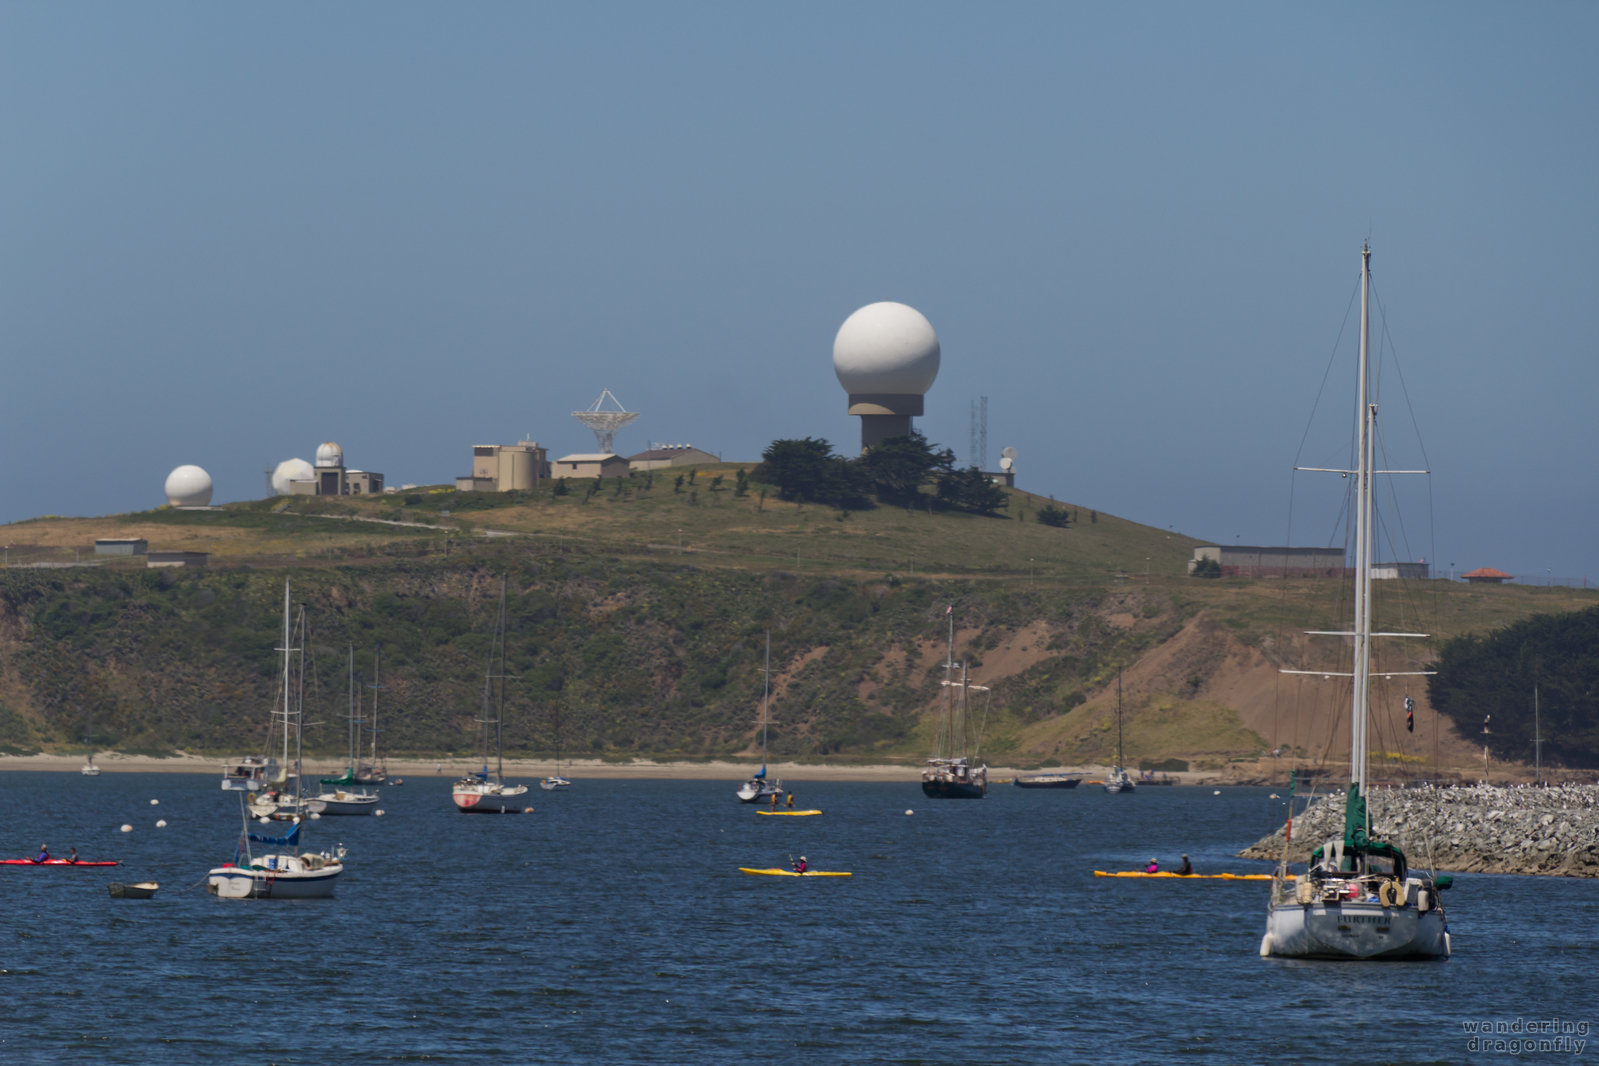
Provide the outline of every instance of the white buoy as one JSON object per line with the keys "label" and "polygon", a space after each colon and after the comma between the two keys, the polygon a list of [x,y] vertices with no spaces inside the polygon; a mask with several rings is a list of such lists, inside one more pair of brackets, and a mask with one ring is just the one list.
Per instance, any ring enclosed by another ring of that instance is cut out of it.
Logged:
{"label": "white buoy", "polygon": [[1274,800],[1279,798],[1278,794],[1273,793],[1269,795],[1269,798]]}
{"label": "white buoy", "polygon": [[266,816],[262,816],[258,818],[258,823],[263,825],[270,824],[271,819]]}
{"label": "white buoy", "polygon": [[167,822],[163,819],[158,819],[155,825],[158,828],[163,828],[167,827]]}
{"label": "white buoy", "polygon": [[530,805],[529,807],[524,808],[523,813],[533,813],[533,809]]}
{"label": "white buoy", "polygon": [[151,806],[159,805],[159,799],[152,799],[149,801]]}
{"label": "white buoy", "polygon": [[907,816],[912,816],[915,812],[911,809],[906,809],[904,813]]}
{"label": "white buoy", "polygon": [[1221,795],[1221,791],[1219,790],[1214,790],[1212,795]]}
{"label": "white buoy", "polygon": [[120,832],[125,833],[132,833],[132,826],[129,824],[123,824],[120,828]]}
{"label": "white buoy", "polygon": [[314,820],[318,820],[322,817],[320,813],[314,811],[310,813],[309,817]]}
{"label": "white buoy", "polygon": [[380,817],[384,815],[385,811],[382,809],[376,809],[374,812],[374,816]]}

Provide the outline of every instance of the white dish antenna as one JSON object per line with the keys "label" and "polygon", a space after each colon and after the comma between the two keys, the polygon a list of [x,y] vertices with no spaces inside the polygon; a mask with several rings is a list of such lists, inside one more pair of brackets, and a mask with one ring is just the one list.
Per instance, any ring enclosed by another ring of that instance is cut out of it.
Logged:
{"label": "white dish antenna", "polygon": [[[572,416],[595,433],[599,452],[604,455],[613,452],[614,434],[623,426],[638,418],[640,413],[626,411],[609,389],[605,389],[587,410],[572,412]],[[612,405],[609,409],[605,406],[608,401]]]}
{"label": "white dish antenna", "polygon": [[1014,460],[1008,456],[1003,456],[1000,460],[1000,469],[1003,471],[1010,471],[1014,465]]}

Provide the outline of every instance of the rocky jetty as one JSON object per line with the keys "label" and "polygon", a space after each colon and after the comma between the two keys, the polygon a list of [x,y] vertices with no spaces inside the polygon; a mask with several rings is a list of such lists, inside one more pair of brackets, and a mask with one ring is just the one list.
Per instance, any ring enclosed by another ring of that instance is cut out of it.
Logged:
{"label": "rocky jetty", "polygon": [[[1510,786],[1474,786],[1368,790],[1367,801],[1374,838],[1398,844],[1415,867],[1452,871],[1599,877],[1599,785]],[[1340,792],[1317,799],[1294,819],[1290,861],[1305,862],[1309,851],[1342,832],[1344,798]],[[1239,853],[1243,857],[1274,860],[1283,855],[1284,827]]]}

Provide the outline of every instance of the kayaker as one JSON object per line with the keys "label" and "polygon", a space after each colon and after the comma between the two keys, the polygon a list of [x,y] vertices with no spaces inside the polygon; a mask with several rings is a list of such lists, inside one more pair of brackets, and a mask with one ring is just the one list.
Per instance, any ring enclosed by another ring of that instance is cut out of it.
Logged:
{"label": "kayaker", "polygon": [[79,860],[75,846],[69,848],[69,854],[67,861],[70,863],[76,864]]}
{"label": "kayaker", "polygon": [[41,844],[39,852],[33,861],[36,863],[46,863],[50,858],[47,845]]}
{"label": "kayaker", "polygon": [[1147,874],[1153,874],[1158,872],[1158,860],[1153,856],[1149,861],[1144,872]]}
{"label": "kayaker", "polygon": [[1193,868],[1188,856],[1185,853],[1182,857],[1182,867],[1176,872],[1181,876],[1191,876],[1194,872]]}
{"label": "kayaker", "polygon": [[807,858],[803,855],[793,863],[794,872],[800,874],[804,874],[808,868]]}

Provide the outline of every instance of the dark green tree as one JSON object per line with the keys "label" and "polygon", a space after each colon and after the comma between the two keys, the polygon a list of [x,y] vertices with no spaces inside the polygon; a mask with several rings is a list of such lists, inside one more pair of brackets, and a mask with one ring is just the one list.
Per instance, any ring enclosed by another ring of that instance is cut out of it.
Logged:
{"label": "dark green tree", "polygon": [[833,454],[831,446],[825,439],[802,438],[774,440],[762,454],[762,462],[755,475],[759,480],[776,488],[780,499],[818,502],[826,500],[838,458]]}
{"label": "dark green tree", "polygon": [[867,476],[879,501],[887,504],[910,506],[918,503],[922,486],[952,472],[954,464],[954,454],[949,449],[935,450],[920,433],[913,432],[908,435],[886,439],[871,447],[856,461]]}

